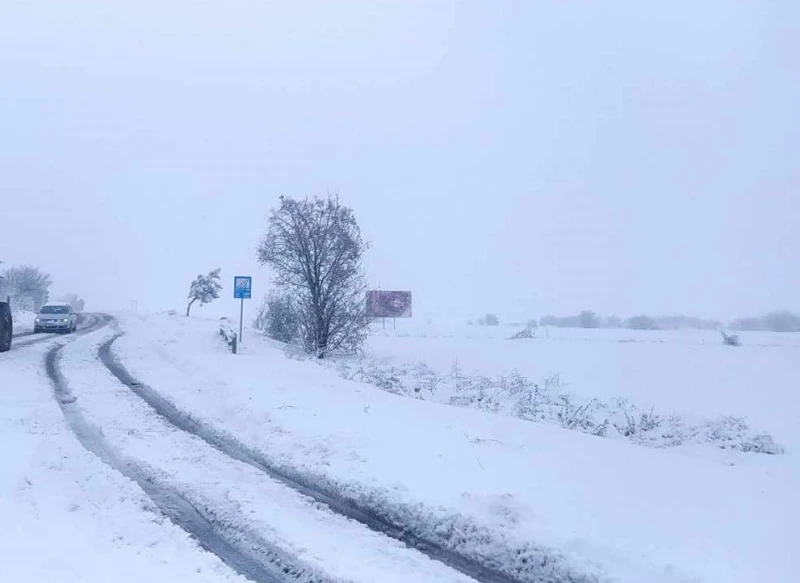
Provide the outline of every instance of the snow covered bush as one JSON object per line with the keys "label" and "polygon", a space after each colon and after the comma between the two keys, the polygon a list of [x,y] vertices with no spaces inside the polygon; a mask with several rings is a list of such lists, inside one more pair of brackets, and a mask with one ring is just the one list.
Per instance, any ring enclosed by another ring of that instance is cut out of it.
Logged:
{"label": "snow covered bush", "polygon": [[726,333],[725,331],[720,331],[722,338],[724,344],[730,346],[735,346],[737,347],[741,345],[741,343],[738,335],[730,333]]}
{"label": "snow covered bush", "polygon": [[289,344],[298,340],[299,334],[299,324],[290,296],[283,294],[271,293],[265,297],[256,317],[255,327],[269,337],[275,340]]}
{"label": "snow covered bush", "polygon": [[771,454],[783,453],[782,448],[775,443],[772,437],[765,433],[752,434],[744,419],[740,417],[724,416],[703,427],[702,436],[707,442],[716,444],[723,449],[733,449],[748,452]]}
{"label": "snow covered bush", "polygon": [[532,339],[536,337],[536,330],[537,326],[535,321],[530,321],[526,323],[524,328],[509,338],[510,340],[525,339]]}
{"label": "snow covered bush", "polygon": [[781,454],[784,450],[767,434],[751,430],[744,419],[733,417],[721,417],[717,419],[690,419],[676,415],[663,415],[651,409],[641,409],[624,399],[615,399],[605,402],[598,399],[581,399],[564,390],[565,385],[559,375],[553,375],[537,383],[515,371],[495,378],[465,374],[459,362],[455,361],[449,375],[440,375],[423,363],[403,366],[363,358],[339,360],[336,364],[339,374],[347,379],[370,384],[390,393],[511,416],[528,421],[548,423],[597,436],[624,439],[638,445],[657,448],[672,447],[688,444],[710,444],[721,449],[767,454]]}

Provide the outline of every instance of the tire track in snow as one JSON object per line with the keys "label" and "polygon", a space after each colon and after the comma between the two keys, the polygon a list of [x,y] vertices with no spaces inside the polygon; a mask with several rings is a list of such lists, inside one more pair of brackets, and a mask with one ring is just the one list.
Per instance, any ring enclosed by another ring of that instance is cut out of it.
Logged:
{"label": "tire track in snow", "polygon": [[360,523],[371,530],[399,541],[433,559],[481,583],[521,583],[518,579],[486,566],[473,558],[460,554],[414,532],[412,526],[393,523],[359,501],[342,496],[289,468],[277,466],[262,454],[233,437],[222,433],[182,410],[151,387],[137,380],[111,352],[114,342],[125,333],[119,333],[100,346],[98,356],[105,367],[122,383],[142,399],[159,415],[175,427],[201,439],[228,457],[249,465],[264,473],[269,477],[326,506],[333,512]]}
{"label": "tire track in snow", "polygon": [[[45,358],[45,368],[53,386],[56,399],[69,426],[83,447],[124,476],[138,484],[162,514],[193,537],[201,547],[215,555],[238,573],[257,583],[334,583],[325,578],[311,575],[296,565],[289,555],[255,534],[217,520],[208,512],[196,507],[176,490],[158,479],[143,466],[118,454],[107,440],[100,429],[87,420],[60,369],[59,362],[65,344],[60,344],[47,351]],[[114,320],[109,316],[101,315],[88,332],[101,328]]]}
{"label": "tire track in snow", "polygon": [[[112,321],[112,317],[102,314],[81,314],[79,318],[77,331],[71,335],[67,336],[63,336],[55,333],[35,333],[31,331],[13,336],[14,342],[12,349],[16,348],[18,349],[40,344],[59,338],[72,338],[90,333]],[[19,339],[24,341],[20,344]],[[32,340],[28,341],[29,337]]]}

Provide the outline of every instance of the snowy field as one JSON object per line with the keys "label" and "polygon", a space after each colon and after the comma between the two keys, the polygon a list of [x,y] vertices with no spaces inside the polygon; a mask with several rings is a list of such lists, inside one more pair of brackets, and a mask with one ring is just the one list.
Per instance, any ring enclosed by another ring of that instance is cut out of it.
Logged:
{"label": "snowy field", "polygon": [[[413,375],[421,366],[435,373],[423,379],[420,398],[449,401],[456,375],[469,379],[510,380],[515,374],[543,387],[554,378],[558,385],[551,392],[572,394],[580,404],[594,399],[608,404],[622,398],[643,413],[654,412],[664,418],[677,415],[691,423],[728,417],[745,419],[752,437],[766,431],[782,447],[800,448],[800,426],[797,422],[799,405],[796,387],[800,381],[800,334],[741,333],[742,347],[723,346],[718,332],[689,330],[669,331],[598,330],[539,328],[532,339],[509,340],[521,327],[505,326],[492,327],[457,325],[443,327],[398,320],[396,332],[376,326],[365,359],[342,359],[347,377],[386,377],[388,373],[411,376],[400,383],[413,389]],[[435,391],[429,390],[431,376],[437,385]]]}
{"label": "snowy field", "polygon": [[114,344],[114,352],[131,372],[193,415],[255,447],[272,458],[360,498],[462,552],[499,562],[510,572],[530,575],[530,559],[546,557],[554,573],[589,574],[603,581],[708,582],[796,581],[800,560],[793,548],[794,526],[800,519],[800,481],[797,382],[800,377],[800,338],[790,335],[742,335],[744,347],[724,347],[714,333],[550,330],[550,337],[508,341],[515,329],[454,327],[438,330],[426,326],[373,334],[366,359],[404,367],[422,364],[444,376],[456,368],[463,375],[503,376],[515,370],[537,381],[557,374],[568,392],[585,399],[627,398],[639,408],[686,416],[740,416],[759,431],[768,432],[785,450],[779,456],[720,449],[716,444],[654,448],[480,410],[395,394],[368,383],[343,380],[336,366],[288,357],[283,346],[248,333],[238,355],[229,354],[217,335],[215,321],[167,316],[120,316],[120,327],[128,333]]}

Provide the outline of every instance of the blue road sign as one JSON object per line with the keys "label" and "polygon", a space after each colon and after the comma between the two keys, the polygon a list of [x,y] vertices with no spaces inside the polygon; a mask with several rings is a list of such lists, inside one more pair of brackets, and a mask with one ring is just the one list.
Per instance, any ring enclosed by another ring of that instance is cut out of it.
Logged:
{"label": "blue road sign", "polygon": [[251,299],[252,283],[252,277],[248,276],[234,276],[234,299]]}

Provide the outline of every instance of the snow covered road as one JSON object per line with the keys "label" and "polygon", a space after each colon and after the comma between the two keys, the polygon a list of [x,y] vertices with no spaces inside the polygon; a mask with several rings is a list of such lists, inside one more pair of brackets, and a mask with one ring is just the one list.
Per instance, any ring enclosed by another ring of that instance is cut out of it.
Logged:
{"label": "snow covered road", "polygon": [[[34,333],[33,329],[32,318],[25,318],[19,326],[15,320],[15,332],[13,338],[13,348],[20,348],[48,342],[60,336],[55,333]],[[98,325],[106,325],[107,319],[95,314],[80,314],[78,318],[78,324],[77,333],[87,333],[95,330]]]}
{"label": "snow covered road", "polygon": [[65,337],[48,335],[47,340],[25,348],[15,346],[11,352],[0,355],[0,441],[3,451],[0,472],[0,519],[4,525],[0,533],[0,562],[3,580],[25,582],[51,581],[92,583],[157,581],[244,582],[236,575],[217,558],[201,549],[186,533],[161,516],[141,489],[82,448],[64,420],[44,370],[44,355],[55,345],[74,341],[78,336]]}
{"label": "snow covered road", "polygon": [[335,513],[265,475],[262,471],[231,457],[228,453],[165,421],[99,363],[97,357],[98,349],[109,344],[107,335],[66,347],[62,365],[63,375],[75,389],[74,395],[83,411],[113,448],[127,459],[141,460],[147,466],[142,472],[171,490],[172,496],[184,499],[204,515],[217,532],[215,536],[233,541],[252,539],[256,544],[238,545],[244,548],[257,547],[271,562],[278,560],[287,574],[285,580],[326,581],[328,573],[338,580],[359,581],[439,581],[466,582],[470,579],[428,558]]}

